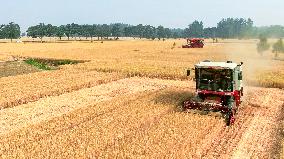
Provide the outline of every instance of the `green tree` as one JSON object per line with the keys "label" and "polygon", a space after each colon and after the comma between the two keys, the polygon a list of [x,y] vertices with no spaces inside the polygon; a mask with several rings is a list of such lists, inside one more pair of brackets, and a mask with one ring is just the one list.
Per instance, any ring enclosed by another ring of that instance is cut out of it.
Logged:
{"label": "green tree", "polygon": [[12,43],[12,39],[16,39],[20,37],[20,29],[19,25],[14,23],[15,22],[11,22],[7,25],[1,26],[3,27],[2,29],[4,37],[11,40]]}
{"label": "green tree", "polygon": [[154,40],[157,36],[155,27],[151,26],[152,25],[147,25],[147,27],[146,25],[143,33],[143,37],[145,37],[145,38]]}
{"label": "green tree", "polygon": [[173,35],[172,31],[168,28],[164,28],[164,33],[166,38],[171,38]]}
{"label": "green tree", "polygon": [[252,36],[253,30],[253,22],[249,17],[248,20],[247,20],[243,18],[229,18],[225,19],[222,19],[217,25],[217,33],[218,37],[223,38],[237,38],[241,39],[247,37]]}
{"label": "green tree", "polygon": [[200,22],[196,20],[193,23],[188,26],[189,27],[185,29],[185,36],[188,37],[192,37],[199,38],[203,37],[203,23],[201,20]]}
{"label": "green tree", "polygon": [[157,36],[160,41],[161,38],[165,38],[166,36],[165,28],[162,26],[158,26],[157,29]]}
{"label": "green tree", "polygon": [[235,34],[234,27],[235,29],[234,24],[236,21],[232,18],[226,18],[228,19],[223,19],[217,24],[218,36],[222,38],[234,38]]}
{"label": "green tree", "polygon": [[145,28],[142,24],[140,24],[136,26],[135,29],[140,39],[144,36]]}
{"label": "green tree", "polygon": [[260,34],[264,34],[268,36],[266,37],[279,38],[280,38],[284,36],[284,27],[279,25],[274,25],[270,26],[258,27],[256,29],[256,33],[260,35]]}
{"label": "green tree", "polygon": [[254,29],[253,25],[253,21],[249,18],[248,19],[246,22],[246,24],[242,31],[244,35],[245,38],[248,38],[253,37]]}
{"label": "green tree", "polygon": [[133,29],[135,27],[131,26],[126,26],[128,27],[125,27],[123,32],[124,32],[125,37],[134,37],[135,38],[134,32]]}
{"label": "green tree", "polygon": [[259,39],[259,43],[257,45],[257,50],[260,55],[263,55],[263,52],[269,49],[270,47],[270,45],[268,44],[266,36],[262,35],[260,35]]}
{"label": "green tree", "polygon": [[98,40],[103,37],[103,32],[102,25],[97,25],[96,27],[96,31],[97,35],[96,33]]}
{"label": "green tree", "polygon": [[117,23],[115,24],[113,24],[111,30],[111,34],[114,38],[115,36],[115,39],[119,39],[119,37],[121,37],[123,33],[123,28],[121,24]]}
{"label": "green tree", "polygon": [[43,37],[47,35],[47,31],[46,26],[44,23],[40,23],[40,24],[36,26],[36,28],[37,36],[40,37],[41,41],[42,43],[43,41]]}
{"label": "green tree", "polygon": [[84,25],[80,25],[80,28],[79,35],[86,38],[87,40],[90,36],[91,38],[90,31],[91,27],[92,29],[91,25],[85,24]]}
{"label": "green tree", "polygon": [[96,34],[98,38],[98,41],[100,37],[102,39],[104,38],[109,39],[107,38],[111,36],[111,27],[109,25],[105,24],[101,25],[96,25]]}
{"label": "green tree", "polygon": [[213,28],[204,28],[204,37],[207,38],[215,38],[217,35],[217,28],[215,27],[211,27]]}
{"label": "green tree", "polygon": [[3,30],[5,26],[6,25],[1,24],[3,25],[0,25],[0,39],[4,39],[5,38],[5,34]]}
{"label": "green tree", "polygon": [[65,34],[64,35],[65,27],[66,26],[62,25],[58,27],[56,27],[55,35],[58,37],[59,37],[60,41],[61,39]]}
{"label": "green tree", "polygon": [[177,38],[179,38],[186,37],[184,33],[184,30],[182,29],[171,29],[171,31],[172,37],[176,39]]}
{"label": "green tree", "polygon": [[47,35],[47,28],[45,24],[44,23],[40,23],[39,25],[29,27],[27,31],[27,36],[31,36],[31,37],[35,38],[39,37],[41,41],[42,44],[43,40],[43,37]]}
{"label": "green tree", "polygon": [[76,39],[74,40],[76,41],[78,36],[79,36],[81,32],[79,31],[81,31],[80,28],[81,30],[80,25],[73,23],[70,25],[71,29],[70,27],[71,31],[71,37]]}
{"label": "green tree", "polygon": [[72,29],[71,24],[66,24],[68,25],[64,25],[64,29],[63,27],[65,36],[67,36],[68,40],[69,40],[72,34]]}
{"label": "green tree", "polygon": [[89,37],[91,37],[91,42],[93,42],[93,37],[97,36],[97,25],[93,24],[94,25],[85,25],[85,29],[88,36]]}
{"label": "green tree", "polygon": [[101,34],[103,38],[104,36],[107,40],[109,36],[110,38],[111,34],[111,27],[109,25],[105,24],[104,23],[101,27]]}
{"label": "green tree", "polygon": [[273,46],[273,51],[275,54],[275,58],[278,58],[278,53],[283,53],[284,51],[284,47],[283,42],[281,37]]}
{"label": "green tree", "polygon": [[51,38],[52,37],[56,35],[56,31],[57,27],[50,24],[49,24],[45,26],[46,36]]}
{"label": "green tree", "polygon": [[132,26],[131,29],[132,37],[135,37],[133,38],[137,37],[141,39],[140,37],[144,36],[143,35],[144,29],[143,24],[141,28],[141,25],[136,25],[138,26]]}

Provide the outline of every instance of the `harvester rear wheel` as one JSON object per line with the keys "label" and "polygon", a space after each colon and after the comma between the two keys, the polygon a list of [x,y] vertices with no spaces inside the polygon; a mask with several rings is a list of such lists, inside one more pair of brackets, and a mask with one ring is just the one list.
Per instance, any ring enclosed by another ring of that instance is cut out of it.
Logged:
{"label": "harvester rear wheel", "polygon": [[231,111],[227,113],[225,117],[227,127],[228,126],[230,126],[231,121],[230,123],[232,115]]}
{"label": "harvester rear wheel", "polygon": [[225,117],[226,125],[229,126],[233,124],[235,120],[235,115],[237,110],[236,103],[233,97],[229,97],[227,102],[229,110],[225,115]]}
{"label": "harvester rear wheel", "polygon": [[233,110],[232,112],[232,116],[230,122],[231,125],[234,124],[235,120],[236,110]]}
{"label": "harvester rear wheel", "polygon": [[237,110],[233,109],[226,114],[226,119],[225,117],[226,121],[226,125],[229,126],[233,124],[234,124],[235,120],[235,117],[236,111]]}

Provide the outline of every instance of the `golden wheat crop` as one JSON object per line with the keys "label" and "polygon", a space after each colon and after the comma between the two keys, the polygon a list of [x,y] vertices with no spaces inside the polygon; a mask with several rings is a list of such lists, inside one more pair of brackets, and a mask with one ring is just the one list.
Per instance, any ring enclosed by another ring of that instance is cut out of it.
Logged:
{"label": "golden wheat crop", "polygon": [[[153,158],[157,157],[176,158],[217,158],[239,157],[244,154],[248,157],[269,158],[274,156],[275,140],[279,131],[278,118],[283,101],[283,91],[276,89],[248,88],[247,94],[249,98],[241,108],[238,121],[232,128],[226,127],[222,119],[212,116],[180,112],[177,108],[185,98],[192,96],[193,87],[186,88],[186,82],[180,81],[155,80],[143,78],[131,78],[113,82],[64,94],[57,97],[48,97],[35,102],[7,109],[3,109],[0,113],[1,124],[0,143],[0,156],[4,158],[26,157],[47,158],[84,158],[88,157],[93,158]],[[252,106],[248,102],[256,103],[259,108]],[[266,98],[261,103],[261,98]],[[262,147],[257,146],[260,142]],[[275,100],[276,95],[279,99]]]}
{"label": "golden wheat crop", "polygon": [[[284,94],[283,90],[270,88],[245,87],[244,101],[239,110],[236,122],[232,127],[226,127],[223,118],[216,117],[214,113],[208,115],[180,112],[180,107],[183,101],[194,96],[195,82],[181,79],[191,79],[185,76],[185,70],[201,60],[210,59],[220,61],[231,60],[244,63],[244,80],[246,85],[252,85],[283,88],[284,84],[283,61],[272,60],[272,54],[268,53],[261,57],[256,53],[255,40],[226,40],[216,44],[208,41],[204,49],[183,49],[179,47],[185,41],[181,40],[155,41],[132,40],[134,41],[107,41],[103,43],[97,42],[37,43],[0,43],[1,54],[5,55],[4,59],[10,55],[48,58],[90,60],[89,62],[72,65],[61,66],[59,70],[45,71],[17,76],[0,78],[0,107],[5,109],[0,109],[0,158],[160,158],[238,158],[242,157],[251,158],[278,158],[281,138]],[[150,78],[132,77],[133,76],[145,76]],[[176,47],[172,48],[175,41]],[[169,80],[158,79],[156,78],[164,78]]]}
{"label": "golden wheat crop", "polygon": [[92,87],[93,86],[122,78],[123,77],[119,75],[114,73],[101,73],[93,71],[83,71],[73,70],[58,70],[51,72],[47,71],[30,74],[22,75],[14,77],[15,76],[0,78],[0,85],[1,89],[0,94],[0,109],[19,105],[33,101],[36,101],[41,98],[48,96],[53,96],[58,95],[88,87]]}
{"label": "golden wheat crop", "polygon": [[[258,55],[256,51],[256,46],[257,40],[221,40],[220,43],[212,43],[208,39],[204,49],[184,49],[179,47],[186,41],[184,40],[152,41],[134,40],[132,41],[107,41],[103,43],[97,42],[92,43],[82,42],[52,43],[0,43],[1,53],[13,55],[46,58],[50,58],[82,60],[89,60],[92,62],[72,66],[73,69],[101,71],[104,72],[120,72],[130,76],[140,76],[155,77],[167,79],[187,79],[184,71],[188,68],[192,68],[195,63],[206,59],[210,59],[216,61],[221,61],[232,60],[237,62],[244,61],[245,83],[252,85],[259,85],[271,87],[279,87],[283,88],[284,78],[283,71],[278,71],[284,69],[284,65],[283,61],[273,60],[273,54],[268,52],[263,56]],[[277,74],[276,80],[271,74]],[[173,49],[173,43],[176,43],[176,47]]]}

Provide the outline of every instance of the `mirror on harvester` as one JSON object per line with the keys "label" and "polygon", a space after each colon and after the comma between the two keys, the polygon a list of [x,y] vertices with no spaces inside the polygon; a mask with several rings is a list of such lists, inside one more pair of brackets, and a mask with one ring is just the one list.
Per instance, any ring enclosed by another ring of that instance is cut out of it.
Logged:
{"label": "mirror on harvester", "polygon": [[187,70],[187,76],[191,75],[190,74],[190,70]]}

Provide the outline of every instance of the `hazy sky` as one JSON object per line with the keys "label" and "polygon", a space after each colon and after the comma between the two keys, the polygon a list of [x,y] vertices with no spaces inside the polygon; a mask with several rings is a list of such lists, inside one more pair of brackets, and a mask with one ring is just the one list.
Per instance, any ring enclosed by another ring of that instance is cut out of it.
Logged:
{"label": "hazy sky", "polygon": [[137,1],[133,0],[6,0],[1,3],[0,10],[0,24],[8,23],[12,21],[18,23],[22,27],[22,31],[25,31],[28,26],[37,24],[41,22],[54,24],[55,25],[71,23],[73,22],[81,24],[107,23],[121,22],[135,25],[140,23],[144,24],[148,24],[156,26],[161,24],[167,27],[177,27],[184,28],[195,19],[202,20],[206,27],[211,26],[216,26],[217,22],[223,18],[232,17],[242,17],[246,18],[251,17],[257,26],[277,24],[284,25],[284,0],[200,0],[141,0]]}

